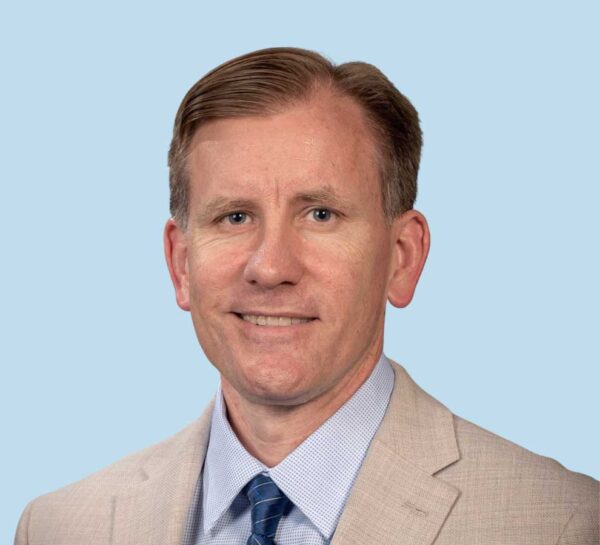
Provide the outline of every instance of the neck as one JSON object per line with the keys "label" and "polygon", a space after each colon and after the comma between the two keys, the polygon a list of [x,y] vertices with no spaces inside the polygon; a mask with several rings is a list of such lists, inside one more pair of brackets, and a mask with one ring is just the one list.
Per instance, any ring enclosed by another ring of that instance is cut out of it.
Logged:
{"label": "neck", "polygon": [[349,373],[336,385],[324,393],[304,403],[293,406],[272,405],[256,403],[245,398],[221,376],[221,382],[229,423],[242,444],[250,454],[270,468],[278,464],[341,407],[360,387],[370,375],[379,358],[380,350],[375,355],[369,357]]}

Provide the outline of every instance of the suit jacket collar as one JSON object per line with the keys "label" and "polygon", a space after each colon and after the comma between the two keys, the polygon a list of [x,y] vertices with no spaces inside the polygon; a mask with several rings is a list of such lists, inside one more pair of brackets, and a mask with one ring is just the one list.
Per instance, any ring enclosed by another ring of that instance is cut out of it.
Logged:
{"label": "suit jacket collar", "polygon": [[452,416],[449,410],[418,387],[401,366],[394,364],[395,383],[387,413],[370,447],[332,541],[332,545],[363,545],[368,542],[383,545],[430,545],[439,533],[460,493],[458,489],[433,476],[434,474],[460,458]]}
{"label": "suit jacket collar", "polygon": [[115,497],[114,504],[112,539],[112,545],[178,545],[182,543],[184,529],[196,482],[200,474],[206,453],[210,428],[210,420],[214,403],[211,402],[197,421],[180,432],[159,455],[148,458],[140,467],[138,483],[133,485],[130,490]]}
{"label": "suit jacket collar", "polygon": [[389,449],[427,474],[432,475],[458,460],[460,456],[454,426],[454,418],[451,412],[443,405],[420,388],[400,365],[392,361],[395,377],[394,387],[386,415],[375,438]]}
{"label": "suit jacket collar", "polygon": [[[418,387],[400,365],[393,364],[395,375],[394,388],[386,414],[376,435],[371,444],[333,538],[332,545],[362,545],[369,543],[380,545],[429,545],[435,539],[459,495],[459,491],[433,475],[460,458],[451,412]],[[138,483],[115,498],[112,545],[181,545],[184,528],[195,485],[201,470],[207,447],[213,402],[205,410],[200,419],[177,435],[160,455],[151,457],[140,467]]]}

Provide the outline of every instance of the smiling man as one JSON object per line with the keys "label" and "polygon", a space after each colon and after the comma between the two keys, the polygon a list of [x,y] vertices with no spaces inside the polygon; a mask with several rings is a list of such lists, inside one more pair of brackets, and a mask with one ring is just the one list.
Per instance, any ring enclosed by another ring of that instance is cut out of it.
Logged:
{"label": "smiling man", "polygon": [[428,253],[429,233],[425,218],[413,209],[421,145],[418,117],[411,103],[373,66],[363,63],[333,64],[312,52],[285,47],[254,52],[220,65],[192,87],[179,107],[169,156],[172,216],[164,230],[165,252],[179,307],[190,312],[200,345],[222,378],[214,401],[198,421],[170,439],[131,456],[82,481],[29,503],[17,531],[16,543],[169,545],[240,544],[259,545],[364,544],[459,545],[478,544],[592,544],[598,542],[598,482],[521,448],[458,417],[419,388],[401,367],[382,354],[386,301],[399,308],[409,305]]}

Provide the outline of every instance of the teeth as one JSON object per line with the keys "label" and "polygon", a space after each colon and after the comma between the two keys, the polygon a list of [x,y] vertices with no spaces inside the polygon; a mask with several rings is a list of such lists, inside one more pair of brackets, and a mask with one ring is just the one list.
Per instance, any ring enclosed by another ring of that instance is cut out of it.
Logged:
{"label": "teeth", "polygon": [[281,327],[299,324],[309,322],[311,319],[299,318],[295,318],[280,316],[282,317],[272,316],[244,315],[242,315],[242,319],[246,321],[250,322],[256,325],[265,326],[274,326]]}

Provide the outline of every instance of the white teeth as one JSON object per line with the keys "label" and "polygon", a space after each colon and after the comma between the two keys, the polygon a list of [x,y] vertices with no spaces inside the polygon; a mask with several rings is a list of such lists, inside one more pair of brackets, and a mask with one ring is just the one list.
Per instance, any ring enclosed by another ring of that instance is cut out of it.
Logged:
{"label": "white teeth", "polygon": [[275,316],[249,315],[242,315],[242,319],[250,322],[256,325],[265,326],[263,325],[281,327],[299,324],[309,322],[311,319],[299,318],[294,318],[281,316],[279,317]]}

